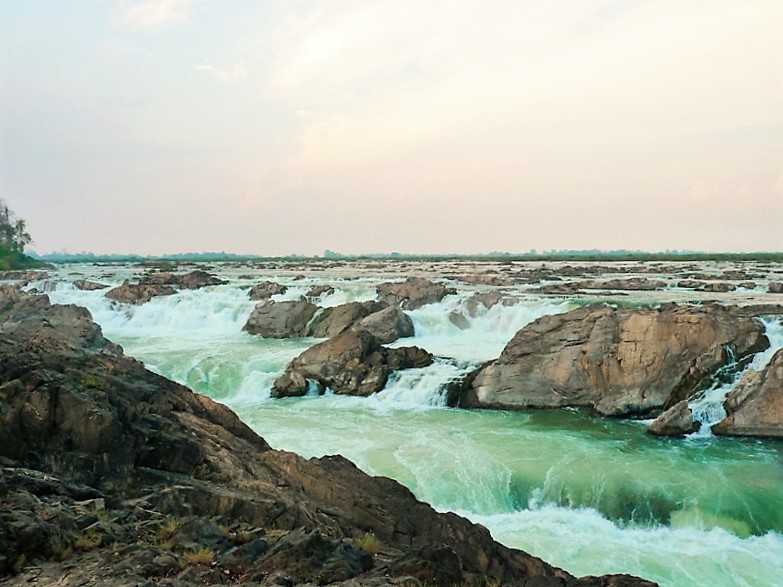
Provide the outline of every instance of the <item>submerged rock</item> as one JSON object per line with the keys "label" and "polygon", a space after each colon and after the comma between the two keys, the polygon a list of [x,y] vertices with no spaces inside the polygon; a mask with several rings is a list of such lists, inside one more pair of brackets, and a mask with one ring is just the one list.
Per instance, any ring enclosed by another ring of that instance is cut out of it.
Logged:
{"label": "submerged rock", "polygon": [[377,292],[380,300],[392,306],[399,306],[405,309],[411,310],[419,308],[425,305],[441,301],[445,296],[457,292],[452,288],[448,288],[442,284],[433,282],[427,279],[416,277],[410,277],[402,283],[385,283],[377,286]]}
{"label": "submerged rock", "polygon": [[333,294],[335,290],[333,286],[329,285],[313,285],[306,294],[306,298],[311,300],[325,296]]}
{"label": "submerged rock", "polygon": [[712,427],[713,433],[719,435],[774,437],[783,438],[783,349],[776,352],[762,372],[750,371],[746,372],[724,401],[724,407],[727,413],[727,417]]}
{"label": "submerged rock", "polygon": [[668,304],[660,308],[620,309],[603,306],[588,306],[566,313],[542,317],[519,331],[508,344],[499,358],[479,370],[470,386],[462,391],[459,403],[466,407],[521,409],[529,408],[588,407],[603,415],[618,416],[648,415],[669,407],[703,389],[715,372],[730,361],[729,347],[739,361],[769,346],[761,324],[751,318],[739,315],[722,306],[684,307]]}
{"label": "submerged rock", "polygon": [[[435,586],[490,583],[536,587],[653,585],[640,579],[618,576],[578,579],[525,553],[494,542],[486,529],[451,513],[439,514],[394,480],[366,475],[344,458],[335,456],[307,460],[291,453],[275,451],[224,406],[149,371],[106,340],[83,308],[50,306],[46,298],[0,288],[0,493],[0,580],[9,584],[154,584],[174,582],[180,587],[210,584],[321,584],[350,580],[352,585],[390,585],[413,579]],[[376,547],[364,546],[367,535]],[[344,336],[370,336],[365,333],[348,333]]]}
{"label": "submerged rock", "polygon": [[308,324],[315,314],[318,307],[306,300],[302,299],[297,301],[288,301],[278,302],[270,300],[257,304],[244,327],[243,330],[251,334],[255,334],[267,338],[278,338],[301,337],[306,336],[308,332]]}
{"label": "submerged rock", "polygon": [[132,284],[126,279],[121,285],[110,290],[105,294],[107,298],[123,303],[141,305],[148,302],[154,297],[172,295],[176,293],[175,289],[168,285]]}
{"label": "submerged rock", "polygon": [[273,385],[272,396],[277,397],[306,394],[308,380],[316,381],[323,388],[331,388],[335,393],[365,396],[383,389],[391,372],[396,370],[427,366],[432,363],[432,355],[417,347],[405,347],[390,349],[382,346],[379,340],[367,330],[359,329],[346,332],[312,347],[293,360],[284,373]]}

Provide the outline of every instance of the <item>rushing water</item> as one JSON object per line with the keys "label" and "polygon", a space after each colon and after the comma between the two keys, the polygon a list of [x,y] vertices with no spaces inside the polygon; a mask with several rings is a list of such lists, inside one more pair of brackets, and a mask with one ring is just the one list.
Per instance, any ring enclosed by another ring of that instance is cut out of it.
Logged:
{"label": "rushing water", "polygon": [[[645,435],[643,423],[596,419],[576,411],[500,412],[445,409],[442,385],[497,355],[518,329],[541,315],[572,309],[572,303],[551,301],[523,295],[515,305],[482,308],[471,318],[467,310],[468,291],[410,313],[417,335],[396,344],[418,344],[439,356],[430,368],[396,373],[385,390],[367,399],[331,395],[271,401],[269,387],[291,359],[316,342],[312,339],[266,340],[240,332],[254,304],[247,299],[247,288],[254,282],[235,278],[231,284],[156,299],[138,308],[112,304],[99,292],[81,292],[65,281],[31,285],[48,289],[53,301],[87,306],[107,336],[155,370],[227,404],[274,447],[292,450],[306,457],[341,453],[369,473],[393,477],[438,509],[457,512],[488,527],[497,540],[532,553],[575,574],[633,573],[670,586],[774,586],[783,582],[783,445],[776,442],[695,435],[685,440],[656,439]],[[323,306],[373,298],[376,280],[342,280],[280,279],[292,287],[280,299],[295,299],[315,283],[333,283],[337,290],[318,301]],[[710,414],[731,386],[727,384],[712,390],[698,406]],[[775,347],[783,346],[783,328],[776,318],[764,322]],[[447,319],[450,311],[466,315],[469,327],[463,331]],[[750,368],[761,369],[772,351],[757,356]],[[116,284],[123,276],[117,272],[110,280]]]}

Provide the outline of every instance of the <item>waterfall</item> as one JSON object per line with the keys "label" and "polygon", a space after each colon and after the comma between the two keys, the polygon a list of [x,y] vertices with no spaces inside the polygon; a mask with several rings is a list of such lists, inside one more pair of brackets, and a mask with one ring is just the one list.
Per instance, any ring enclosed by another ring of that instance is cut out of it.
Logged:
{"label": "waterfall", "polygon": [[783,347],[783,321],[778,317],[766,317],[760,319],[765,328],[765,333],[771,343],[767,350],[757,354],[744,370],[735,373],[736,359],[733,348],[728,344],[725,348],[729,356],[729,362],[714,375],[714,384],[702,394],[688,403],[692,412],[693,420],[701,423],[701,428],[690,437],[703,438],[712,436],[711,427],[724,419],[727,415],[724,406],[725,399],[738,383],[744,373],[749,370],[762,371],[776,351]]}

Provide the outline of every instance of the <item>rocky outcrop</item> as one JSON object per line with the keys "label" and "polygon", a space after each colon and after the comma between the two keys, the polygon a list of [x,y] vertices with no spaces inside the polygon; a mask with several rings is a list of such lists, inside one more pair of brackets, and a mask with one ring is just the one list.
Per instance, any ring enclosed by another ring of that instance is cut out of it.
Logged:
{"label": "rocky outcrop", "polygon": [[348,330],[362,319],[387,307],[384,303],[373,301],[367,302],[351,302],[322,310],[311,323],[307,335],[319,338],[330,338],[338,335]]}
{"label": "rocky outcrop", "polygon": [[301,337],[306,336],[308,332],[308,324],[315,314],[318,307],[306,300],[302,299],[297,301],[290,301],[278,302],[270,300],[257,304],[244,327],[243,330],[251,334],[255,334],[267,338],[278,338]]}
{"label": "rocky outcrop", "polygon": [[139,305],[146,303],[154,297],[172,295],[177,292],[171,285],[132,284],[126,279],[121,285],[110,290],[105,294],[107,298],[123,303]]}
{"label": "rocky outcrop", "polygon": [[736,290],[736,286],[732,284],[723,282],[709,282],[700,287],[699,291],[715,293],[724,293],[731,292]]}
{"label": "rocky outcrop", "polygon": [[706,282],[697,280],[689,279],[685,279],[687,280],[682,280],[677,283],[677,287],[688,289],[697,289],[703,287]]}
{"label": "rocky outcrop", "polygon": [[768,293],[783,294],[783,282],[770,282],[768,285]]}
{"label": "rocky outcrop", "polygon": [[432,364],[432,355],[417,347],[406,347],[391,349],[382,346],[379,340],[368,331],[361,329],[346,332],[312,347],[301,354],[286,368],[286,373],[273,384],[272,397],[285,397],[295,395],[304,395],[307,390],[307,379],[317,382],[321,389],[328,388],[338,394],[345,394],[366,396],[383,389],[392,371],[410,368],[419,368]]}
{"label": "rocky outcrop", "polygon": [[370,314],[353,325],[352,329],[357,330],[363,330],[372,334],[379,343],[387,344],[401,338],[414,336],[414,326],[411,318],[398,307],[389,307]]}
{"label": "rocky outcrop", "polygon": [[727,413],[727,417],[712,427],[713,434],[722,435],[774,437],[783,439],[783,349],[777,351],[770,360],[768,364],[761,372],[753,371],[746,372],[724,401],[724,407]]}
{"label": "rocky outcrop", "polygon": [[729,346],[742,365],[744,358],[769,346],[761,324],[751,318],[741,316],[722,306],[684,307],[668,304],[659,308],[614,308],[606,306],[588,306],[563,314],[544,316],[520,330],[508,344],[498,359],[482,368],[460,395],[459,404],[468,407],[520,409],[530,408],[587,407],[604,416],[644,416],[654,414],[692,396],[706,386],[715,372],[730,361]]}
{"label": "rocky outcrop", "polygon": [[8,270],[6,271],[0,271],[0,280],[14,281],[22,285],[26,285],[32,281],[46,278],[49,274],[45,271],[35,270]]}
{"label": "rocky outcrop", "polygon": [[664,412],[652,422],[647,431],[649,433],[656,436],[672,436],[676,437],[683,436],[697,431],[701,428],[701,423],[693,420],[692,410],[689,408],[687,400],[682,400]]}
{"label": "rocky outcrop", "polygon": [[265,281],[252,287],[249,291],[249,296],[250,300],[255,301],[267,300],[274,295],[282,294],[287,291],[287,287],[281,284],[269,281]]}
{"label": "rocky outcrop", "polygon": [[662,289],[666,287],[666,283],[662,281],[651,280],[645,277],[633,277],[631,278],[626,278],[601,281],[586,281],[578,283],[578,287],[582,289],[601,289],[616,290],[639,291],[649,291]]}
{"label": "rocky outcrop", "polygon": [[168,285],[175,286],[181,289],[198,289],[208,286],[221,285],[228,282],[213,275],[201,270],[195,270],[188,273],[182,274],[177,274],[169,272],[156,272],[145,274],[138,282],[143,285]]}
{"label": "rocky outcrop", "polygon": [[350,580],[353,586],[383,586],[413,580],[435,586],[486,583],[535,587],[648,586],[653,584],[624,575],[577,579],[525,553],[495,543],[487,530],[454,514],[439,514],[391,479],[369,477],[341,456],[307,460],[290,453],[275,451],[225,407],[149,371],[104,339],[84,309],[50,306],[47,299],[2,289],[0,293],[0,488],[0,579],[5,584],[116,585],[175,584],[180,587],[210,584],[322,584]]}
{"label": "rocky outcrop", "polygon": [[411,310],[419,308],[425,305],[441,301],[445,296],[457,292],[452,288],[448,288],[442,284],[433,282],[427,279],[415,277],[410,277],[402,283],[385,283],[377,286],[377,292],[380,300],[392,306],[399,306],[405,309]]}
{"label": "rocky outcrop", "polygon": [[85,291],[93,291],[107,288],[107,285],[87,280],[82,279],[78,279],[73,282],[74,286],[78,289]]}

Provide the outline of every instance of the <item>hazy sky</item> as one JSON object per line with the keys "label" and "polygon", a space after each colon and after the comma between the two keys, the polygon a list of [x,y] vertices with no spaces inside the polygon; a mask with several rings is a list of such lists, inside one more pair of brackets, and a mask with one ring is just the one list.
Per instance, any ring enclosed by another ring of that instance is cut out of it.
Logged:
{"label": "hazy sky", "polygon": [[226,251],[264,255],[375,252],[436,253],[598,248],[607,249],[783,250],[783,1],[779,0],[245,0],[6,0],[0,3],[0,196],[27,222],[38,253],[56,250],[155,254],[192,251]]}

